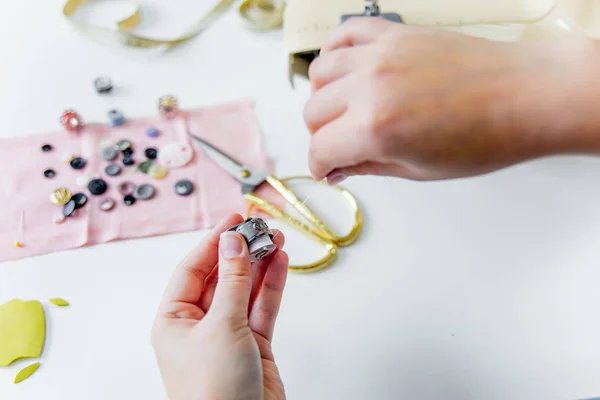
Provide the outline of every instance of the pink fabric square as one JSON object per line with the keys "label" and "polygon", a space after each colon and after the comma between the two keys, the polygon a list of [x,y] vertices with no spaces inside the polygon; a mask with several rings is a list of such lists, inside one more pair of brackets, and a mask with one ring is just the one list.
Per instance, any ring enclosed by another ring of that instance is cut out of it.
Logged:
{"label": "pink fabric square", "polygon": [[[62,130],[25,137],[0,140],[0,257],[0,262],[112,241],[196,230],[210,227],[232,212],[245,213],[247,207],[242,196],[240,183],[210,159],[187,136],[188,130],[206,139],[252,169],[271,170],[271,164],[262,149],[261,135],[251,102],[241,102],[188,111],[185,116],[171,120],[152,118],[132,120],[119,127],[111,127],[101,124],[87,124],[81,132],[75,134]],[[142,172],[129,172],[122,162],[122,155],[115,161],[124,168],[120,175],[112,177],[105,174],[104,169],[110,163],[101,159],[102,142],[115,142],[126,138],[132,142],[134,150],[133,158],[139,163],[146,160],[144,149],[151,146],[159,149],[173,142],[183,142],[192,145],[195,154],[191,163],[184,167],[170,170],[164,180],[155,180]],[[50,203],[50,195],[57,187],[66,187],[73,193],[85,193],[89,202],[61,225],[52,221],[53,216],[62,212],[62,207]],[[119,184],[127,180],[135,184],[150,183],[156,188],[154,199],[139,200],[131,206],[126,206],[118,189]],[[75,184],[80,175],[103,178],[110,186],[104,195],[93,197],[86,188]],[[178,196],[174,190],[174,184],[181,179],[189,179],[195,184],[194,192],[188,196]],[[84,169],[76,170],[60,158],[64,152],[85,158],[88,162]],[[107,195],[116,201],[115,209],[108,212],[100,210],[100,202]],[[148,138],[144,132],[151,125],[161,130],[158,138]],[[49,168],[56,172],[56,177],[49,179],[43,176],[43,171]],[[40,147],[47,142],[54,147],[51,152],[43,152]],[[261,189],[261,194],[266,194],[274,201],[271,191]],[[19,231],[22,212],[24,217],[21,233]],[[15,247],[15,240],[23,243],[21,248]]]}

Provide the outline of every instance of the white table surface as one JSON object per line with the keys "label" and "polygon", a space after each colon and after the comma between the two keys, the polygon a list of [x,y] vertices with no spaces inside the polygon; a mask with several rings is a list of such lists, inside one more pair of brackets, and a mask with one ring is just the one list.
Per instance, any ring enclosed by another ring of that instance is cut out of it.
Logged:
{"label": "white table surface", "polygon": [[[365,229],[357,245],[343,250],[339,262],[326,272],[310,275],[290,275],[276,331],[274,349],[289,399],[313,400],[420,399],[576,399],[600,395],[600,245],[600,159],[565,157],[535,161],[476,179],[431,183],[366,177],[350,179],[345,185],[357,195],[365,212]],[[60,14],[61,1],[24,0],[0,4],[0,112],[3,138],[57,128],[57,119],[64,108],[75,107],[88,120],[101,120],[109,107],[119,107],[130,117],[154,114],[158,96],[172,92],[186,108],[248,98],[255,99],[268,150],[280,175],[306,173],[309,138],[301,113],[310,90],[304,81],[293,91],[287,81],[286,55],[280,32],[264,35],[246,31],[234,10],[200,38],[168,54],[103,47],[75,34]],[[14,386],[12,378],[27,361],[0,370],[0,400],[166,399],[150,342],[151,323],[167,280],[179,260],[205,235],[205,231],[120,242],[0,264],[0,303],[16,297],[43,300],[59,296],[73,303],[69,308],[46,307],[49,328],[41,368],[30,380]],[[146,31],[177,35],[204,7],[191,1],[168,1],[145,14]],[[91,83],[97,75],[109,75],[124,91],[106,99],[95,94]],[[287,247],[292,257],[307,247],[300,237],[289,232]]]}

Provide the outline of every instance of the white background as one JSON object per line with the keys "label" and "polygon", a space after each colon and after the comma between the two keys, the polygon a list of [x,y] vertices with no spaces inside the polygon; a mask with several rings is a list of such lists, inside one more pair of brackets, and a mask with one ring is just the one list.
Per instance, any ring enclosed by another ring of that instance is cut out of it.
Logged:
{"label": "white background", "polygon": [[[275,335],[274,350],[290,400],[417,399],[574,399],[600,395],[600,160],[566,157],[536,161],[476,179],[434,183],[421,183],[370,177],[350,179],[345,185],[358,196],[365,214],[365,229],[355,246],[343,250],[336,266],[316,275],[290,275]],[[293,91],[287,81],[287,60],[280,33],[261,34],[248,32],[234,10],[196,40],[166,54],[104,47],[76,34],[60,14],[61,0],[22,0],[0,4],[0,136],[8,137],[55,129],[63,108],[74,107],[88,120],[102,120],[109,107],[120,107],[128,117],[155,114],[158,96],[173,92],[185,108],[249,98],[254,99],[269,151],[281,176],[308,172],[306,159],[309,137],[302,120],[302,109],[310,90],[302,80]],[[13,377],[29,360],[0,369],[0,400],[166,399],[149,340],[152,321],[164,286],[174,267],[205,232],[181,234],[115,243],[0,264],[0,300],[63,297],[73,304],[67,308],[47,307],[48,334],[40,371],[19,386],[12,383]],[[144,32],[177,35],[206,8],[191,1],[171,1],[154,4],[144,15]],[[95,94],[91,81],[98,75],[109,75],[122,90],[108,99]],[[290,232],[287,245],[292,257],[305,249],[305,242]]]}

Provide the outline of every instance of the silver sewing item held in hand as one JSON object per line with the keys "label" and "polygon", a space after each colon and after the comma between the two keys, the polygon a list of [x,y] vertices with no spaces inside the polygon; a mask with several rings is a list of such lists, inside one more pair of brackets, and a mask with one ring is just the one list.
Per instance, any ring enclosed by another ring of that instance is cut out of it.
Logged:
{"label": "silver sewing item held in hand", "polygon": [[273,236],[272,232],[263,219],[259,218],[248,218],[246,221],[230,228],[226,231],[235,231],[244,237],[247,243],[250,255],[250,261],[255,262],[264,258],[276,251],[278,247],[272,242]]}

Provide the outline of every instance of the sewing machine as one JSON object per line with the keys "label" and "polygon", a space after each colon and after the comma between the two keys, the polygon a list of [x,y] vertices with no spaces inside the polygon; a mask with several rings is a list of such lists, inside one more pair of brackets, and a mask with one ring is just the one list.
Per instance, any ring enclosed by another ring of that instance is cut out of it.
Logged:
{"label": "sewing machine", "polygon": [[307,76],[309,63],[317,56],[322,44],[338,26],[352,16],[378,17],[409,25],[433,26],[493,40],[512,41],[560,36],[573,33],[595,35],[600,33],[600,2],[593,0],[412,0],[372,0],[368,1],[356,0],[290,0],[286,7],[284,15],[284,38],[289,57],[289,74],[292,87],[294,75]]}

